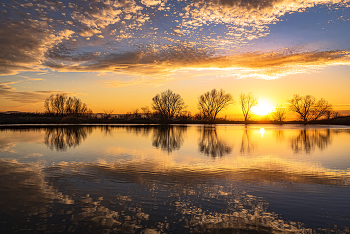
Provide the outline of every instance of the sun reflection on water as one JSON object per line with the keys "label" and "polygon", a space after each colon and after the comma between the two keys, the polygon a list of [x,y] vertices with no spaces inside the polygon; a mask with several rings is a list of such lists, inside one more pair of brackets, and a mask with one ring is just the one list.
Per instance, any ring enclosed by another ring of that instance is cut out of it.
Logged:
{"label": "sun reflection on water", "polygon": [[260,128],[260,133],[262,138],[263,138],[265,133],[265,129],[264,128]]}

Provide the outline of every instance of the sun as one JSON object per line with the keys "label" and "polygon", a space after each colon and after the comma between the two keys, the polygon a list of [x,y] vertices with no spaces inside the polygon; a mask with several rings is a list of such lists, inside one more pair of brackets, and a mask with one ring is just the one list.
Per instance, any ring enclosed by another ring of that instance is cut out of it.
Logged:
{"label": "sun", "polygon": [[257,115],[264,116],[274,111],[275,108],[274,107],[269,100],[259,99],[258,101],[258,105],[254,107],[252,107],[252,113],[256,114]]}

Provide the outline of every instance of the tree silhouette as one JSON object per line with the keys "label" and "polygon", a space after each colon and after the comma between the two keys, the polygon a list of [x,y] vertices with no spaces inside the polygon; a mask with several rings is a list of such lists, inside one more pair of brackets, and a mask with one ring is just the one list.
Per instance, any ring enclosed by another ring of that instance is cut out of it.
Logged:
{"label": "tree silhouette", "polygon": [[105,109],[107,110],[103,109],[104,113],[101,114],[101,118],[103,119],[107,119],[106,120],[111,118],[112,116],[113,111],[114,113],[114,109],[109,109],[111,110]]}
{"label": "tree silhouette", "polygon": [[274,112],[272,114],[272,119],[275,121],[280,121],[280,122],[285,120],[286,116],[286,109],[281,105],[277,105]]}
{"label": "tree silhouette", "polygon": [[339,112],[334,111],[330,109],[330,110],[325,111],[325,115],[323,116],[327,117],[325,118],[329,120],[330,119],[335,118],[340,116]]}
{"label": "tree silhouette", "polygon": [[311,121],[314,121],[318,119],[323,116],[325,116],[327,117],[328,112],[331,111],[332,111],[332,105],[327,102],[329,101],[327,101],[322,98],[320,100],[315,103],[311,111]]}
{"label": "tree silhouette", "polygon": [[215,89],[212,90],[207,92],[199,96],[198,101],[198,105],[197,105],[200,112],[204,117],[205,118],[209,120],[215,120],[218,113],[229,105],[234,103],[234,101],[231,94],[227,93],[222,89],[221,88],[219,92]]}
{"label": "tree silhouette", "polygon": [[91,114],[92,112],[87,106],[86,104],[82,102],[79,98],[73,97],[67,97],[66,94],[62,93],[60,94],[52,95],[45,100],[44,105],[45,113],[50,114],[65,115],[63,114],[80,115],[84,115]]}
{"label": "tree silhouette", "polygon": [[45,100],[44,104],[45,112],[49,114],[54,113],[58,115],[63,115],[65,111],[65,105],[67,98],[66,94],[62,93],[63,94],[57,94],[55,95],[53,94]]}
{"label": "tree silhouette", "polygon": [[199,151],[204,154],[212,157],[215,158],[218,156],[222,157],[223,156],[232,152],[232,147],[229,146],[223,141],[218,138],[217,132],[215,128],[205,128],[205,127],[201,129],[201,138],[199,142]]}
{"label": "tree silhouette", "polygon": [[145,107],[141,107],[141,108],[143,115],[146,119],[150,119],[152,114],[150,108],[147,106],[143,106]]}
{"label": "tree silhouette", "polygon": [[241,93],[239,98],[241,106],[242,111],[244,116],[244,120],[246,121],[250,120],[251,116],[251,108],[257,105],[258,104],[258,100],[257,97],[256,97],[250,93],[246,94]]}
{"label": "tree silhouette", "polygon": [[175,117],[180,114],[182,110],[186,108],[183,98],[178,94],[173,93],[172,91],[168,89],[160,94],[157,94],[156,96],[152,98],[152,108],[163,118],[167,119],[171,119]]}
{"label": "tree silhouette", "polygon": [[332,110],[332,105],[322,98],[318,101],[316,101],[316,98],[310,95],[303,96],[297,95],[299,94],[294,94],[294,96],[292,99],[288,100],[289,104],[289,109],[293,112],[297,113],[299,115],[299,119],[303,120],[304,122],[311,121],[315,121],[321,117],[327,115],[327,112]]}

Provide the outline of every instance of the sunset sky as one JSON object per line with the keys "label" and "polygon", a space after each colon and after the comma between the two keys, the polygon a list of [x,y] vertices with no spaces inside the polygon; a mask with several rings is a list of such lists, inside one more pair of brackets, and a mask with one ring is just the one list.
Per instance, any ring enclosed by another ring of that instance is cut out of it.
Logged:
{"label": "sunset sky", "polygon": [[25,0],[11,1],[3,0],[0,4],[0,111],[44,111],[43,102],[49,95],[63,92],[81,99],[96,113],[114,109],[114,113],[124,113],[151,104],[151,98],[168,88],[182,96],[192,114],[197,113],[197,99],[199,95],[214,88],[222,88],[233,95],[236,103],[224,111],[221,115],[239,116],[238,94],[252,92],[263,103],[286,105],[286,101],[296,94],[304,95],[309,94],[319,98],[323,97],[332,104],[337,111],[350,110],[350,0],[240,0],[153,0],[87,1]]}

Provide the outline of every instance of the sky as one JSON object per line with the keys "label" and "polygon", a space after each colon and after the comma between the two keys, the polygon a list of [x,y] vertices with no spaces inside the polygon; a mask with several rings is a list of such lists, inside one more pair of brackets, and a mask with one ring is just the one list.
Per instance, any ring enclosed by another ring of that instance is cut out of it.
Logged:
{"label": "sky", "polygon": [[110,0],[72,1],[38,0],[11,1],[3,0],[0,4],[0,111],[44,112],[44,99],[52,94],[61,93],[78,97],[96,113],[111,109],[116,113],[126,113],[145,106],[151,106],[152,97],[168,89],[181,95],[187,105],[187,110],[194,114],[198,112],[197,106],[198,96],[214,88],[231,93],[236,102],[220,114],[239,119],[241,112],[238,103],[240,93],[251,93],[257,97],[260,103],[287,105],[287,100],[292,98],[294,94],[309,95],[325,99],[333,104],[334,109],[343,113],[350,108],[350,0],[186,0]]}

